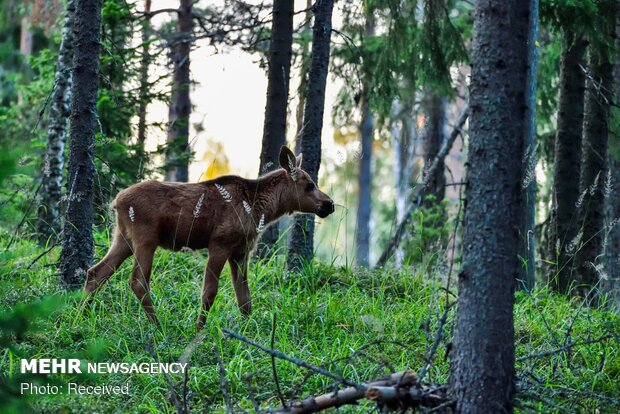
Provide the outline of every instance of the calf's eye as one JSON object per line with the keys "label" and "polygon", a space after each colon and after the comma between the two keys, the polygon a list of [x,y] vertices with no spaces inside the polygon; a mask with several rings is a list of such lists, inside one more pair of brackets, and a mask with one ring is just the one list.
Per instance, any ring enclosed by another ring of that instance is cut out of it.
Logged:
{"label": "calf's eye", "polygon": [[306,183],[305,190],[306,192],[310,192],[314,190],[315,186],[314,183],[308,183],[307,185]]}

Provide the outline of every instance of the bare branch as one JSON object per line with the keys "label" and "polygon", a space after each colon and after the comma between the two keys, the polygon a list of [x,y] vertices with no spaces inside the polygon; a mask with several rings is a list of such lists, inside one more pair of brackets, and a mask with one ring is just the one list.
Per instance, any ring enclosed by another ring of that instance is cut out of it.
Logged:
{"label": "bare branch", "polygon": [[226,412],[229,414],[233,414],[234,412],[231,401],[230,394],[228,388],[228,383],[226,379],[226,369],[218,350],[215,344],[212,348],[212,352],[213,352],[218,363],[220,380],[220,385],[226,408]]}
{"label": "bare branch", "polygon": [[262,345],[233,331],[223,328],[222,331],[226,336],[239,340],[255,347],[277,358],[285,360],[299,366],[310,370],[335,380],[343,384],[358,388],[362,387],[362,386],[344,378],[340,375],[332,373],[320,367],[310,364],[305,361],[287,355],[279,351],[265,347]]}
{"label": "bare branch", "polygon": [[447,140],[443,144],[440,150],[428,169],[426,169],[425,175],[421,184],[415,188],[409,199],[410,206],[408,210],[401,221],[397,226],[396,231],[385,249],[376,263],[375,268],[384,266],[395,250],[398,246],[404,234],[405,229],[411,219],[412,214],[421,204],[425,195],[424,193],[440,164],[448,154],[457,137],[462,133],[462,129],[469,115],[469,105],[466,105],[458,119],[457,123]]}

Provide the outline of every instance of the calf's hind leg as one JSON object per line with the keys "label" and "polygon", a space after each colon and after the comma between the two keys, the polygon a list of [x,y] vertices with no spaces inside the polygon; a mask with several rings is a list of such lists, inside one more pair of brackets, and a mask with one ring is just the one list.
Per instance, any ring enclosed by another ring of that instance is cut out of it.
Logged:
{"label": "calf's hind leg", "polygon": [[246,316],[251,313],[251,298],[249,289],[247,276],[248,262],[248,254],[242,254],[230,258],[229,262],[231,270],[231,275],[239,309],[242,314]]}
{"label": "calf's hind leg", "polygon": [[150,293],[150,277],[152,268],[152,264],[156,246],[136,246],[136,250],[134,253],[135,260],[133,273],[129,283],[131,287],[141,304],[149,319],[155,324],[159,326],[159,322],[156,315]]}
{"label": "calf's hind leg", "polygon": [[114,236],[112,245],[104,258],[98,263],[87,271],[87,277],[83,291],[87,294],[88,298],[92,298],[93,294],[102,287],[113,274],[132,253],[131,248],[128,243],[118,230],[117,230]]}

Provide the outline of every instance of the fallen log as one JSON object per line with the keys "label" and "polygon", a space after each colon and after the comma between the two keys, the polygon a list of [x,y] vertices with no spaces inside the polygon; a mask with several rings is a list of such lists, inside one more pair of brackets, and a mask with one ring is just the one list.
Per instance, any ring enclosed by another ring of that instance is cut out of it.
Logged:
{"label": "fallen log", "polygon": [[297,402],[290,404],[288,408],[282,408],[274,412],[281,414],[304,414],[318,412],[330,408],[336,408],[344,405],[353,404],[364,398],[380,403],[391,405],[412,406],[418,403],[430,403],[429,405],[434,407],[444,402],[444,397],[433,393],[440,390],[421,386],[418,382],[418,378],[416,374],[410,371],[402,371],[390,375],[384,378],[354,387],[350,387],[316,396],[311,396]]}

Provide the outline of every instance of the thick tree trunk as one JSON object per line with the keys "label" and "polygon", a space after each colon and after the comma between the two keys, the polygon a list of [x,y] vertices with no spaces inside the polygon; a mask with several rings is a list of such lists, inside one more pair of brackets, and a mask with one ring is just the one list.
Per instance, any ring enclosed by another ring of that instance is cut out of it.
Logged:
{"label": "thick tree trunk", "polygon": [[61,227],[60,217],[61,213],[61,199],[64,162],[64,151],[66,140],[68,118],[70,114],[71,88],[71,70],[73,57],[74,37],[75,4],[74,0],[70,0],[67,5],[61,43],[57,60],[55,78],[50,104],[49,122],[47,132],[47,143],[42,174],[42,182],[40,192],[40,202],[38,210],[37,230],[40,242],[44,244],[49,237],[59,235]]}
{"label": "thick tree trunk", "polygon": [[94,166],[93,161],[95,140],[97,91],[99,68],[101,5],[100,0],[78,0],[76,5],[75,26],[75,44],[73,64],[70,139],[68,171],[66,194],[67,201],[60,266],[63,280],[66,285],[72,288],[78,287],[83,283],[86,272],[91,263],[93,254],[93,238],[92,234],[93,214],[93,186]]}
{"label": "thick tree trunk", "polygon": [[475,7],[472,52],[472,71],[470,93],[469,154],[463,241],[463,266],[460,274],[457,319],[449,392],[456,402],[458,413],[483,413],[512,412],[515,389],[515,356],[513,311],[515,282],[521,265],[518,259],[522,213],[523,193],[521,189],[522,167],[521,157],[513,154],[522,154],[526,112],[527,37],[530,9],[527,1],[511,0],[502,2],[479,0]]}
{"label": "thick tree trunk", "polygon": [[[294,4],[294,0],[275,0],[273,7],[273,17],[271,39],[269,51],[269,62],[267,96],[261,154],[260,158],[259,175],[279,168],[278,158],[281,146],[286,144],[287,115],[292,47]],[[273,253],[273,247],[279,237],[279,228],[278,223],[274,223],[264,231],[258,243],[257,252],[258,256],[264,258]]]}
{"label": "thick tree trunk", "polygon": [[[332,15],[334,0],[317,0],[315,7],[315,20],[313,30],[312,55],[309,76],[308,93],[304,110],[304,127],[301,142],[301,148],[304,155],[303,167],[309,174],[313,180],[317,181],[321,158],[321,135],[323,123],[325,92],[329,64]],[[288,248],[287,266],[291,269],[299,269],[303,262],[310,262],[313,256],[314,226],[314,216],[309,214],[303,214],[295,216]]]}
{"label": "thick tree trunk", "polygon": [[[424,140],[424,149],[425,169],[431,164],[439,152],[445,138],[444,133],[444,126],[445,108],[444,101],[439,95],[427,89],[425,98],[426,128]],[[434,199],[433,204],[441,203],[445,195],[445,166],[443,160],[438,167],[435,173],[429,182],[429,185],[425,192],[426,195],[433,195]],[[427,206],[431,204],[426,198],[423,204]]]}
{"label": "thick tree trunk", "polygon": [[536,179],[536,166],[537,162],[536,149],[536,99],[537,83],[538,49],[536,43],[538,36],[539,0],[529,0],[531,9],[528,34],[528,63],[525,95],[526,99],[526,124],[524,132],[524,174],[522,178],[522,185],[524,193],[523,216],[521,232],[522,245],[520,254],[523,262],[520,273],[518,287],[530,290],[534,288],[536,271],[535,252],[535,219],[537,186]]}
{"label": "thick tree trunk", "polygon": [[[583,197],[579,209],[579,219],[581,239],[580,248],[576,251],[575,264],[579,278],[579,290],[582,295],[588,297],[595,297],[594,288],[599,283],[601,270],[599,266],[602,262],[605,216],[605,203],[607,176],[608,139],[610,108],[610,102],[613,98],[611,91],[612,86],[613,66],[608,57],[608,51],[590,47],[588,59],[588,65],[589,75],[586,84],[586,88],[584,108],[584,118],[580,183],[580,190]],[[609,27],[604,27],[605,33],[613,34]],[[613,26],[613,22],[606,22],[607,26]]]}
{"label": "thick tree trunk", "polygon": [[180,0],[178,15],[178,33],[174,41],[171,58],[174,66],[171,102],[169,109],[169,129],[167,139],[168,148],[166,166],[166,180],[184,182],[188,182],[189,146],[189,125],[191,109],[190,90],[190,52],[193,39],[192,29],[193,25],[192,12],[193,0]]}
{"label": "thick tree trunk", "polygon": [[145,15],[142,24],[142,29],[141,33],[142,41],[142,54],[140,66],[140,89],[139,96],[140,98],[138,112],[138,137],[137,137],[139,149],[144,152],[144,144],[146,140],[146,116],[148,104],[149,76],[150,54],[150,46],[151,24],[150,22],[151,0],[145,0],[144,9]]}
{"label": "thick tree trunk", "polygon": [[[370,245],[370,227],[372,204],[371,194],[372,190],[372,178],[371,169],[372,163],[373,117],[369,102],[369,93],[368,80],[366,80],[363,87],[360,132],[360,152],[358,182],[358,201],[356,235],[356,254],[355,258],[357,266],[368,267],[369,263]],[[364,36],[369,37],[374,35],[374,19],[370,10],[366,17]]]}
{"label": "thick tree trunk", "polygon": [[558,107],[557,130],[555,139],[553,204],[554,208],[551,225],[552,237],[552,248],[556,255],[557,266],[550,276],[551,285],[558,291],[563,293],[567,292],[573,280],[573,260],[578,244],[575,240],[578,232],[577,213],[576,207],[580,192],[578,179],[581,162],[581,139],[583,123],[585,77],[582,68],[586,43],[581,37],[576,37],[571,31],[565,31],[563,48],[561,58],[559,103]]}

